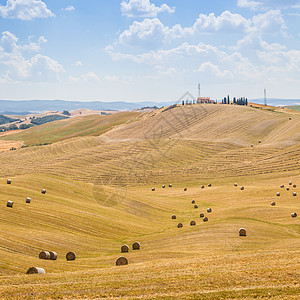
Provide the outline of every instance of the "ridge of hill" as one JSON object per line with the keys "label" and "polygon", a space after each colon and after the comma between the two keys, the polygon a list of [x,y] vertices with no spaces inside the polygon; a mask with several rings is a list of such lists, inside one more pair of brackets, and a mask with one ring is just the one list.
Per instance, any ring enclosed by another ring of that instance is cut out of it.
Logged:
{"label": "ridge of hill", "polygon": [[[148,139],[188,139],[212,142],[223,142],[245,146],[263,139],[265,143],[273,143],[295,145],[300,142],[300,131],[296,129],[300,128],[300,116],[291,111],[287,112],[282,112],[261,110],[250,107],[231,105],[204,105],[177,106],[170,109],[165,108],[151,112],[146,117],[139,121],[131,124],[117,127],[103,135],[108,139],[115,140],[125,140],[129,138],[133,140]],[[276,130],[276,139],[271,133]],[[291,116],[292,120],[288,120]]]}
{"label": "ridge of hill", "polygon": [[[104,117],[92,116],[56,122],[51,125],[29,129],[22,133],[2,137],[7,140],[24,139],[28,143],[34,144],[38,141],[62,141],[40,148],[33,147],[17,150],[18,160],[13,159],[16,154],[9,152],[0,154],[1,162],[0,176],[24,174],[28,172],[42,172],[60,176],[67,173],[73,179],[99,184],[130,185],[155,183],[163,179],[188,181],[192,178],[220,178],[234,176],[241,176],[297,170],[300,153],[300,115],[296,113],[289,119],[292,114],[258,110],[253,108],[222,105],[196,105],[169,109],[161,109],[141,114],[137,113],[118,113]],[[41,157],[46,157],[46,161],[41,161]],[[121,124],[116,122],[122,120]]]}
{"label": "ridge of hill", "polygon": [[140,113],[134,112],[121,112],[117,114],[105,115],[93,114],[86,116],[77,116],[61,121],[56,121],[35,127],[10,135],[5,136],[0,138],[9,141],[23,141],[23,144],[28,146],[33,145],[37,145],[56,142],[80,136],[95,136],[100,135],[109,130],[113,127],[133,120],[139,117]]}
{"label": "ridge of hill", "polygon": [[[55,100],[0,100],[0,113],[8,112],[10,114],[22,114],[27,111],[28,112],[62,111],[65,110],[89,109],[94,110],[115,110],[120,111],[138,109],[149,106],[151,107],[156,106],[160,107],[163,106],[168,106],[179,102],[177,101],[165,101],[161,102],[149,101],[145,101],[134,103],[119,101],[108,102],[100,101],[77,101]],[[300,99],[286,99],[268,98],[268,104],[271,105],[278,106],[299,105]],[[249,99],[249,101],[262,104],[264,103],[264,99],[261,98],[257,99]]]}

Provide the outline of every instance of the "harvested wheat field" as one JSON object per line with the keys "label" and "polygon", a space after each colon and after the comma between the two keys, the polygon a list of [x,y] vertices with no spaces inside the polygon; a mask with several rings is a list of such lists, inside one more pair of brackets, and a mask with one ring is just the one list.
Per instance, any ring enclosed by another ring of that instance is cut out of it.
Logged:
{"label": "harvested wheat field", "polygon": [[[156,299],[300,299],[300,201],[298,188],[300,180],[300,114],[295,112],[291,121],[288,114],[245,107],[218,105],[193,105],[166,110],[162,109],[143,113],[120,113],[120,123],[117,112],[97,125],[98,116],[86,116],[54,122],[53,133],[50,124],[40,126],[42,134],[37,135],[36,128],[10,135],[9,139],[22,141],[34,145],[51,139],[52,145],[34,146],[0,153],[0,195],[1,199],[0,212],[0,297],[7,299],[76,299],[80,298],[135,299],[139,298]],[[123,253],[129,265],[116,265],[121,245],[131,245],[137,241],[141,244],[140,250]],[[41,251],[54,251],[58,259],[38,259]],[[25,274],[29,268],[42,268],[46,274]],[[76,260],[67,260],[65,255],[70,252],[76,253]],[[280,185],[288,186],[290,181],[297,186],[281,190]],[[239,228],[246,229],[246,236],[239,236]],[[208,222],[199,217],[200,212],[205,212]],[[6,207],[7,201],[14,201],[13,208]],[[76,122],[79,133],[69,123]],[[30,205],[25,203],[26,196],[32,199]],[[160,188],[172,181],[172,187]],[[198,210],[191,203],[193,199],[198,204]],[[7,184],[7,178],[12,178],[12,185]],[[246,187],[243,191],[233,185]],[[298,213],[298,217],[291,217],[291,213]],[[88,124],[92,124],[93,130],[88,130]],[[196,225],[189,226],[192,219]],[[280,188],[280,197],[275,196]],[[276,206],[269,205],[276,200]],[[183,228],[176,228],[179,222]],[[200,188],[210,184],[210,188]],[[47,193],[41,194],[43,188]]]}

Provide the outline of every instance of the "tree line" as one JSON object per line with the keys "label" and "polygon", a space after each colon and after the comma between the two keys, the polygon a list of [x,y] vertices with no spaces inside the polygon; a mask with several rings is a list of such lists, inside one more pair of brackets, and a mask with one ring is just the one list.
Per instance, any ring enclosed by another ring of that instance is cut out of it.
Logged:
{"label": "tree line", "polygon": [[230,99],[229,94],[228,96],[223,98],[222,100],[222,104],[228,104],[243,105],[247,106],[248,104],[248,99],[244,97],[239,98],[233,97],[232,102]]}

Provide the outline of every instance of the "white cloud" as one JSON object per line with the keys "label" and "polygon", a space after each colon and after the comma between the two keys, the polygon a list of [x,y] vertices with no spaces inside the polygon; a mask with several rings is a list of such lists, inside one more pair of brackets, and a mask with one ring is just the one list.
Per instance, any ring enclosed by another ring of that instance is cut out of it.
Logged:
{"label": "white cloud", "polygon": [[217,77],[233,77],[232,73],[230,71],[226,70],[225,70],[222,72],[218,66],[214,64],[209,61],[202,64],[201,64],[197,71],[198,72],[209,73],[216,76]]}
{"label": "white cloud", "polygon": [[27,44],[21,44],[15,35],[5,30],[2,34],[0,42],[0,64],[2,65],[0,73],[0,77],[10,82],[17,81],[51,81],[59,79],[58,75],[62,72],[65,72],[63,66],[56,61],[47,56],[39,54],[26,58],[25,56],[25,52],[38,52],[40,49],[42,44],[46,42],[46,40],[43,36],[38,39],[38,42],[32,42],[32,37],[29,38],[30,42]]}
{"label": "white cloud", "polygon": [[75,9],[75,7],[73,6],[68,6],[62,10],[69,11],[74,11]]}
{"label": "white cloud", "polygon": [[82,61],[77,61],[72,65],[76,66],[80,66],[79,67],[83,66],[83,65]]}
{"label": "white cloud", "polygon": [[150,19],[144,19],[142,22],[134,21],[132,25],[119,36],[119,43],[124,45],[135,46],[141,46],[145,48],[154,48],[169,43],[173,40],[195,36],[204,33],[209,33],[223,31],[228,33],[239,32],[241,33],[247,31],[251,24],[251,20],[248,20],[238,14],[233,14],[229,11],[225,11],[221,15],[216,17],[213,13],[208,15],[200,14],[198,19],[195,22],[192,27],[187,27],[183,28],[181,25],[177,24],[172,27],[165,26],[158,18]]}
{"label": "white cloud", "polygon": [[199,17],[191,27],[182,27],[179,23],[171,27],[165,26],[158,18],[146,19],[140,22],[134,21],[127,30],[121,33],[118,40],[119,44],[132,47],[138,47],[146,49],[154,49],[171,44],[173,40],[185,39],[193,37],[199,37],[204,34],[215,34],[221,32],[229,36],[231,34],[236,33],[243,37],[238,43],[238,47],[247,46],[254,43],[259,44],[260,40],[259,38],[266,34],[273,35],[280,33],[284,34],[286,28],[285,23],[280,10],[271,10],[263,14],[256,15],[251,19],[247,19],[239,14],[233,14],[228,11],[223,12],[220,16],[216,16],[212,13],[208,15],[200,14]]}
{"label": "white cloud", "polygon": [[4,18],[9,18],[25,20],[31,20],[37,18],[45,18],[54,17],[55,15],[48,9],[46,4],[43,1],[39,0],[7,0],[6,6],[0,5],[0,16]]}
{"label": "white cloud", "polygon": [[251,20],[248,20],[239,14],[233,14],[229,11],[224,11],[221,15],[216,17],[214,13],[208,15],[200,14],[199,17],[194,24],[191,29],[194,31],[193,34],[197,32],[205,32],[205,33],[221,31],[240,32],[244,31],[250,26]]}
{"label": "white cloud", "polygon": [[176,9],[172,8],[165,4],[163,4],[159,7],[155,6],[155,5],[150,3],[150,0],[123,0],[121,3],[121,10],[122,14],[128,17],[148,17],[152,18],[157,16],[159,12],[160,13],[165,12],[170,13],[174,13]]}
{"label": "white cloud", "polygon": [[106,75],[104,78],[105,80],[110,81],[119,81],[120,77],[119,76],[111,75]]}
{"label": "white cloud", "polygon": [[170,28],[167,26],[165,26],[159,19],[156,18],[152,19],[145,19],[141,22],[134,21],[132,25],[119,36],[119,43],[124,45],[135,46],[141,46],[145,48],[154,48],[159,46],[165,43],[170,39],[174,39],[176,35],[181,38],[182,34],[182,28],[176,27]]}
{"label": "white cloud", "polygon": [[253,17],[251,21],[251,25],[246,31],[245,37],[237,42],[237,48],[248,47],[258,48],[261,43],[263,36],[267,35],[270,36],[279,35],[277,34],[285,35],[286,26],[280,10],[271,10],[263,14],[259,14]]}
{"label": "white cloud", "polygon": [[49,57],[38,54],[26,60],[23,56],[11,56],[6,62],[0,62],[8,67],[7,74],[11,81],[33,81],[37,82],[48,81],[55,81],[59,79],[58,74],[65,71],[63,67],[56,61]]}
{"label": "white cloud", "polygon": [[81,83],[96,82],[100,82],[100,80],[98,76],[93,72],[90,72],[83,74],[78,77],[69,76],[69,81],[75,83]]}
{"label": "white cloud", "polygon": [[159,66],[155,66],[155,68],[157,71],[159,75],[168,76],[172,77],[176,75],[177,72],[175,68],[173,67],[166,68],[162,66],[158,65]]}
{"label": "white cloud", "polygon": [[[8,31],[4,31],[1,38],[0,43],[2,52],[9,53],[20,53],[23,51],[28,51],[37,52],[41,49],[41,45],[47,42],[47,41],[44,36],[41,36],[38,40],[38,42],[31,42],[28,44],[22,44],[24,45],[18,44],[19,39],[15,36],[15,35]],[[29,40],[33,39],[31,37]]]}
{"label": "white cloud", "polygon": [[250,8],[251,10],[255,10],[262,9],[262,10],[278,8],[280,9],[283,8],[283,9],[290,8],[299,8],[299,0],[238,0],[237,4],[239,7],[246,8]]}
{"label": "white cloud", "polygon": [[128,84],[132,82],[132,78],[130,77],[114,75],[106,75],[105,77],[104,75],[104,80],[111,82],[118,82]]}

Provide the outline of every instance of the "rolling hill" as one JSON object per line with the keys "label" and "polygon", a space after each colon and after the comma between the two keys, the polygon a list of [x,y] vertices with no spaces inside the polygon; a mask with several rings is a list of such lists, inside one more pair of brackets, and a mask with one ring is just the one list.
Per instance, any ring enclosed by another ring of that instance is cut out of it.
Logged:
{"label": "rolling hill", "polygon": [[[29,146],[17,150],[0,152],[0,194],[1,198],[0,245],[0,298],[30,299],[53,298],[72,299],[76,298],[169,299],[251,299],[255,298],[296,299],[300,296],[300,255],[299,248],[300,228],[299,217],[291,218],[291,212],[299,212],[300,152],[300,113],[288,111],[281,112],[226,105],[194,105],[141,113],[126,112],[105,116],[86,116],[51,123],[0,138],[4,143],[21,142]],[[57,251],[59,258],[55,261],[38,259],[41,250]],[[135,241],[141,242],[141,250],[120,254],[122,244],[131,245]],[[46,275],[25,275],[27,269],[34,266],[46,269]],[[115,261],[120,256],[126,256],[130,262],[127,266],[115,267]],[[68,251],[76,251],[76,261],[66,261],[65,256]],[[241,226],[247,230],[247,237],[240,237],[237,232]],[[208,218],[208,222],[203,222],[199,215],[202,211]],[[14,200],[13,208],[5,207],[8,200]],[[26,197],[32,197],[31,204],[25,203]],[[50,142],[52,145],[30,146]],[[41,194],[42,187],[48,191],[45,195]],[[196,226],[189,226],[192,220],[196,221]],[[6,183],[7,178],[13,179],[11,184]],[[176,228],[180,221],[184,228]],[[195,209],[192,200],[200,207]],[[213,212],[207,213],[206,208],[211,208]],[[176,220],[171,219],[172,214],[176,215]],[[275,200],[275,207],[269,204]]]}

